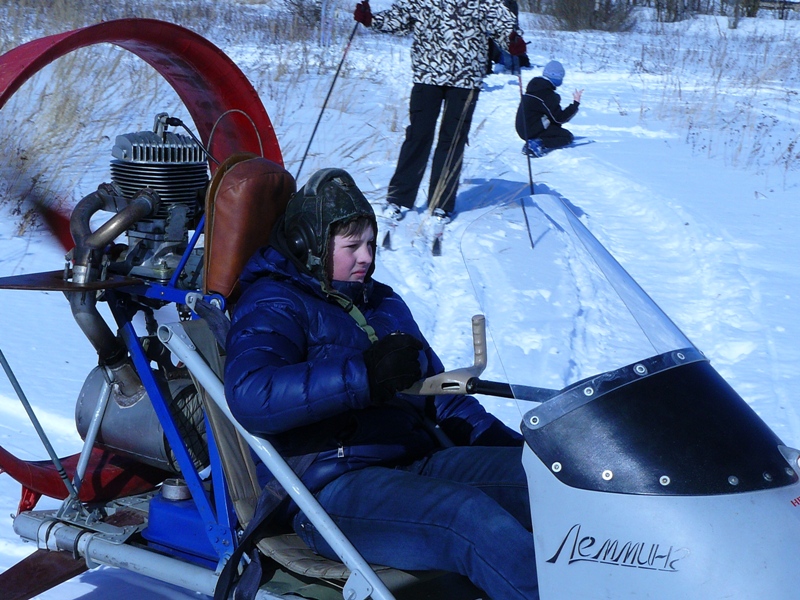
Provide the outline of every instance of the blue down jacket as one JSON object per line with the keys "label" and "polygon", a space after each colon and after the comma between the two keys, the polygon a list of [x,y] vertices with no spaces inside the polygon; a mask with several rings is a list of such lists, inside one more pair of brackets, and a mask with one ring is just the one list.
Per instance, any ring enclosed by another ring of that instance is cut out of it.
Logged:
{"label": "blue down jacket", "polygon": [[[245,268],[241,280],[243,293],[235,308],[227,344],[225,391],[232,413],[249,431],[267,438],[284,457],[316,454],[314,461],[300,477],[313,492],[347,471],[374,465],[394,466],[415,461],[437,448],[436,440],[422,418],[427,415],[458,445],[513,445],[522,438],[484,410],[474,398],[465,395],[435,397],[401,396],[389,405],[372,405],[363,353],[371,345],[368,336],[348,313],[324,294],[317,280],[301,272],[277,250],[268,246],[257,252]],[[428,376],[443,371],[442,363],[424,339],[406,304],[390,287],[370,279],[365,283],[336,283],[339,290],[354,300],[379,338],[396,331],[408,332],[424,342],[420,357],[424,373]],[[259,477],[263,486],[272,478],[263,465],[259,465]]]}

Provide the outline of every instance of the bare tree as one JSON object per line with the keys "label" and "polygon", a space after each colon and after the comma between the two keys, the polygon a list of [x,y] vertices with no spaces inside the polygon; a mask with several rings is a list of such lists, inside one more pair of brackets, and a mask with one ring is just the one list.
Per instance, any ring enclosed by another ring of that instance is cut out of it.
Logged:
{"label": "bare tree", "polygon": [[686,0],[656,0],[657,21],[662,22],[677,22],[685,19],[691,14],[686,4]]}
{"label": "bare tree", "polygon": [[635,25],[635,19],[633,13],[635,6],[625,0],[556,0],[553,5],[552,12],[563,29],[574,31],[589,29],[608,31],[628,31]]}

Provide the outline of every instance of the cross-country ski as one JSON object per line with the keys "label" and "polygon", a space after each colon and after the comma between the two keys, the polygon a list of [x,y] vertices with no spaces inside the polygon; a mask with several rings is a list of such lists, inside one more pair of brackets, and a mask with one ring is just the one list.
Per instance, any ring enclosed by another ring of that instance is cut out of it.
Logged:
{"label": "cross-country ski", "polygon": [[522,154],[534,158],[541,158],[557,150],[561,150],[578,147],[595,143],[595,140],[589,139],[576,139],[575,141],[557,148],[531,147],[530,143],[524,144],[522,148]]}

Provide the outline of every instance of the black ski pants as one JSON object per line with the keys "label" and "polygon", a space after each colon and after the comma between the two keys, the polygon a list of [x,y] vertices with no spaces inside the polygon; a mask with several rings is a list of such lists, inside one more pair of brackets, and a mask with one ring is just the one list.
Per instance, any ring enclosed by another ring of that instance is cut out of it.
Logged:
{"label": "black ski pants", "polygon": [[574,137],[572,133],[560,125],[553,123],[538,136],[536,137],[541,141],[543,146],[548,149],[553,149],[565,146],[573,142]]}
{"label": "black ski pants", "polygon": [[427,165],[434,138],[436,125],[442,105],[444,109],[440,126],[438,139],[433,158],[428,196],[428,205],[431,210],[438,207],[451,214],[455,209],[455,202],[465,148],[479,90],[415,83],[411,92],[409,113],[410,123],[406,130],[406,136],[400,152],[396,170],[390,182],[387,197],[389,201],[406,208],[412,208]]}

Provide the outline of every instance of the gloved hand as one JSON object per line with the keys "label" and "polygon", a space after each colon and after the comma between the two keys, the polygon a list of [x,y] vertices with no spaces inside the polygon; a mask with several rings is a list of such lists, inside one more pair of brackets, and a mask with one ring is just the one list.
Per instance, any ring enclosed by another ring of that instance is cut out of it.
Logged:
{"label": "gloved hand", "polygon": [[364,1],[357,4],[354,13],[354,19],[365,26],[370,28],[372,21],[372,15],[368,0],[364,0]]}
{"label": "gloved hand", "polygon": [[410,334],[400,332],[396,332],[382,338],[375,343],[362,354],[367,370],[371,395],[374,403],[379,404],[385,403],[393,397],[396,392],[408,388],[422,377],[419,354],[423,347],[422,342]]}
{"label": "gloved hand", "polygon": [[517,32],[513,32],[510,34],[508,47],[509,53],[513,56],[520,56],[526,54],[526,49],[527,43],[523,39],[521,35],[517,34]]}

